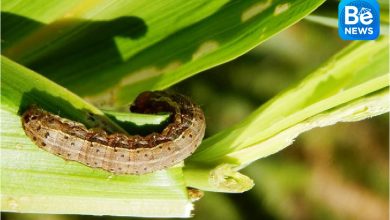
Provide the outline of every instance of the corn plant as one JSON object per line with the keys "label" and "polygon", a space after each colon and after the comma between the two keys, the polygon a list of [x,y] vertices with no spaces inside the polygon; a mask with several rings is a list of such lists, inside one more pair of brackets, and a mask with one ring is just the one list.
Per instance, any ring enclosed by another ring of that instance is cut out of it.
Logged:
{"label": "corn plant", "polygon": [[[86,120],[89,111],[96,114],[111,127],[126,132],[122,124],[131,123],[141,130],[147,125],[158,125],[167,119],[167,115],[140,115],[121,111],[141,92],[147,90],[163,90],[207,69],[229,61],[245,53],[305,17],[320,23],[332,24],[332,18],[320,15],[309,15],[322,4],[325,0],[309,0],[295,1],[289,0],[229,1],[225,0],[207,1],[203,0],[193,1],[166,0],[162,1],[48,1],[44,0],[30,1],[3,0],[2,4],[1,153],[1,210],[18,212],[165,217],[189,217],[194,206],[188,195],[188,187],[206,191],[236,193],[247,191],[255,184],[251,178],[240,173],[241,169],[257,160],[278,152],[291,144],[298,135],[313,128],[327,126],[340,122],[353,122],[389,112],[389,66],[388,36],[382,35],[378,40],[351,43],[306,77],[264,104],[239,123],[206,138],[195,153],[178,166],[145,175],[114,175],[107,172],[90,168],[75,162],[65,161],[38,148],[25,134],[22,128],[20,115],[25,107],[34,103],[50,111],[92,126],[91,122]],[[383,27],[389,25],[383,20]]]}

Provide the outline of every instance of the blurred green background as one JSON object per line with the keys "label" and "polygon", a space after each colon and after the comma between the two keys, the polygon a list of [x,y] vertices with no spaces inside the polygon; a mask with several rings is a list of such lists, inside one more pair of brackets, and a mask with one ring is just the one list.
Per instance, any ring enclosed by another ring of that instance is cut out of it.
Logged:
{"label": "blurred green background", "polygon": [[[202,199],[195,203],[194,219],[219,219],[228,220],[251,219],[388,219],[389,170],[388,166],[389,154],[389,118],[387,114],[372,119],[354,123],[340,123],[334,126],[316,129],[302,135],[288,148],[274,155],[256,162],[244,169],[243,173],[254,179],[256,185],[252,190],[239,194],[206,193]],[[190,96],[205,109],[207,124],[207,136],[211,135],[240,121],[255,109],[285,88],[297,82],[349,43],[340,40],[336,29],[322,26],[303,20],[235,60],[204,72],[177,84],[173,89]],[[60,220],[97,219],[101,220],[132,219],[123,217],[25,214],[2,213],[1,217],[5,220]]]}

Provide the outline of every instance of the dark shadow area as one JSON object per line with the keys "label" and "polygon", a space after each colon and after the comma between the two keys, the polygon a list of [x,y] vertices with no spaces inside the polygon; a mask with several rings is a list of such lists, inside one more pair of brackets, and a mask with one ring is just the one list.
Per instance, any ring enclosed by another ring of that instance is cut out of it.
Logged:
{"label": "dark shadow area", "polygon": [[80,59],[86,56],[94,56],[98,53],[104,53],[105,57],[109,58],[115,62],[123,62],[120,54],[114,41],[114,37],[121,37],[135,39],[142,37],[146,32],[146,27],[143,21],[136,17],[132,17],[122,17],[107,21],[101,21],[93,22],[84,20],[72,19],[59,20],[45,27],[44,29],[52,29],[50,31],[74,31],[78,33],[70,39],[65,41],[67,43],[63,44],[59,38],[59,46],[54,42],[51,50],[38,60],[28,65],[33,69],[39,69],[39,67],[49,64],[58,66],[59,67],[70,58],[80,57]]}
{"label": "dark shadow area", "polygon": [[11,46],[22,39],[24,34],[25,35],[29,34],[43,25],[42,23],[14,14],[6,12],[1,12],[1,45],[2,51],[6,50],[9,46]]}
{"label": "dark shadow area", "polygon": [[[115,43],[113,40],[114,37],[123,37],[133,39],[137,39],[145,35],[147,31],[147,27],[144,21],[140,18],[133,16],[125,16],[105,21],[93,21],[71,18],[58,20],[46,25],[46,24],[36,21],[26,17],[6,12],[1,12],[2,26],[2,48],[6,50],[10,46],[17,41],[19,41],[22,35],[30,34],[40,29],[39,32],[45,32],[45,36],[49,36],[48,40],[52,40],[50,36],[55,37],[66,34],[69,31],[76,31],[77,35],[72,36],[72,39],[66,40],[66,44],[56,45],[56,42],[49,42],[55,44],[49,45],[53,48],[51,53],[45,55],[46,58],[51,58],[53,62],[55,58],[70,56],[87,51],[92,51],[98,48],[109,48],[117,49]],[[116,50],[116,58],[121,59],[118,51]],[[40,64],[39,62],[35,63],[33,62],[32,66]],[[64,42],[63,40],[59,39],[58,41]]]}
{"label": "dark shadow area", "polygon": [[[3,49],[2,54],[30,68],[63,85],[69,82],[80,80],[84,82],[82,78],[85,77],[91,81],[91,74],[82,74],[86,69],[88,73],[95,72],[97,77],[102,70],[109,69],[124,62],[118,49],[115,42],[115,37],[127,38],[133,40],[141,38],[146,34],[148,29],[143,19],[133,16],[125,16],[103,21],[92,21],[83,19],[67,18],[58,20],[49,24],[45,24],[26,17],[6,12],[1,12],[2,26],[2,41],[1,45]],[[100,84],[105,81],[99,81]]]}

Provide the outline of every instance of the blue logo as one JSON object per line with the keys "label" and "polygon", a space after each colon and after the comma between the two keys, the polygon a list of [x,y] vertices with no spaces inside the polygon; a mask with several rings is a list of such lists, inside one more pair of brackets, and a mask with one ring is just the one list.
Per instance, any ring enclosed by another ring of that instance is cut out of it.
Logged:
{"label": "blue logo", "polygon": [[338,10],[338,26],[339,36],[344,40],[373,40],[379,37],[380,29],[380,19],[379,4],[374,0],[343,0],[339,3]]}

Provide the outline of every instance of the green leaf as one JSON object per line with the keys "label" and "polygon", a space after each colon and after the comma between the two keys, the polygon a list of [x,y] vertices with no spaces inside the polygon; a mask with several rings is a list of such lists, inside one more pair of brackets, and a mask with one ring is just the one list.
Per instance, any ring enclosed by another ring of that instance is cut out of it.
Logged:
{"label": "green leaf", "polygon": [[[64,161],[36,147],[25,135],[21,125],[19,116],[28,105],[35,103],[48,110],[85,124],[90,127],[103,126],[108,130],[131,131],[147,125],[155,126],[165,120],[167,116],[145,116],[106,111],[106,115],[66,89],[28,69],[6,58],[2,58],[1,150],[2,178],[2,211],[58,213],[98,214],[173,217],[189,217],[192,206],[187,197],[186,185],[210,191],[229,192],[243,192],[253,187],[253,181],[237,171],[243,167],[258,159],[279,151],[290,144],[297,135],[314,127],[328,125],[341,121],[359,120],[389,111],[388,99],[388,37],[383,37],[376,41],[353,43],[300,83],[271,100],[242,122],[205,140],[196,153],[185,162],[184,175],[180,166],[143,176],[116,176],[75,163]],[[51,1],[41,0],[29,2],[5,0],[2,4],[2,16],[5,28],[2,39],[3,55],[35,70],[96,104],[115,108],[131,101],[140,91],[166,88],[199,72],[235,58],[306,16],[321,4],[324,0],[312,0],[294,1],[290,0],[234,1],[221,0],[213,1],[188,1],[168,0],[156,2],[144,1]],[[98,120],[90,120],[91,114]]]}
{"label": "green leaf", "polygon": [[[21,40],[7,44],[6,38],[3,46],[5,55],[32,68],[81,95],[86,96],[95,103],[106,103],[121,105],[129,102],[140,92],[147,89],[154,90],[166,88],[201,71],[236,58],[272,36],[296,22],[319,6],[324,0],[284,1],[277,0],[245,1],[196,1],[186,2],[175,0],[169,0],[160,2],[134,1],[80,3],[69,1],[68,10],[60,10],[56,18],[45,15],[38,15],[25,9],[26,5],[6,0],[3,8],[10,24],[13,28],[4,35]],[[120,31],[120,22],[132,27],[127,34]],[[17,24],[22,22],[29,27],[29,31],[24,31],[17,28]],[[28,7],[35,8],[41,1],[33,1]],[[52,5],[41,4],[49,9]]]}
{"label": "green leaf", "polygon": [[[58,112],[62,115],[74,119],[91,126],[97,126],[88,119],[89,111],[99,116],[98,121],[104,121],[114,129],[119,128],[99,110],[67,90],[8,59],[3,57],[1,61],[2,66],[1,109],[1,175],[1,211],[8,211],[42,213],[55,213],[103,215],[145,216],[165,217],[189,217],[192,205],[188,198],[181,168],[177,167],[147,175],[138,176],[126,175],[113,175],[105,171],[93,169],[78,163],[64,160],[38,148],[24,133],[18,112],[23,111],[23,107],[32,104],[36,104],[53,112]],[[137,114],[129,114],[128,118],[133,116],[135,121],[143,124],[155,120],[152,115],[141,122]],[[163,116],[157,116],[157,120]]]}
{"label": "green leaf", "polygon": [[[388,94],[389,80],[389,70],[388,63],[389,57],[387,37],[383,37],[376,41],[359,42],[353,43],[332,58],[324,65],[297,85],[282,93],[258,109],[245,120],[233,127],[225,130],[203,141],[200,147],[186,164],[185,173],[189,185],[200,188],[218,190],[218,185],[212,184],[211,179],[215,178],[211,174],[223,164],[229,165],[232,170],[237,170],[260,158],[268,156],[281,150],[291,144],[296,137],[301,133],[316,127],[327,126],[339,122],[360,120],[378,115],[389,111]],[[208,176],[210,178],[193,178],[198,174],[203,177]],[[233,186],[230,191],[234,191],[240,186]],[[239,185],[240,181],[235,181]]]}

